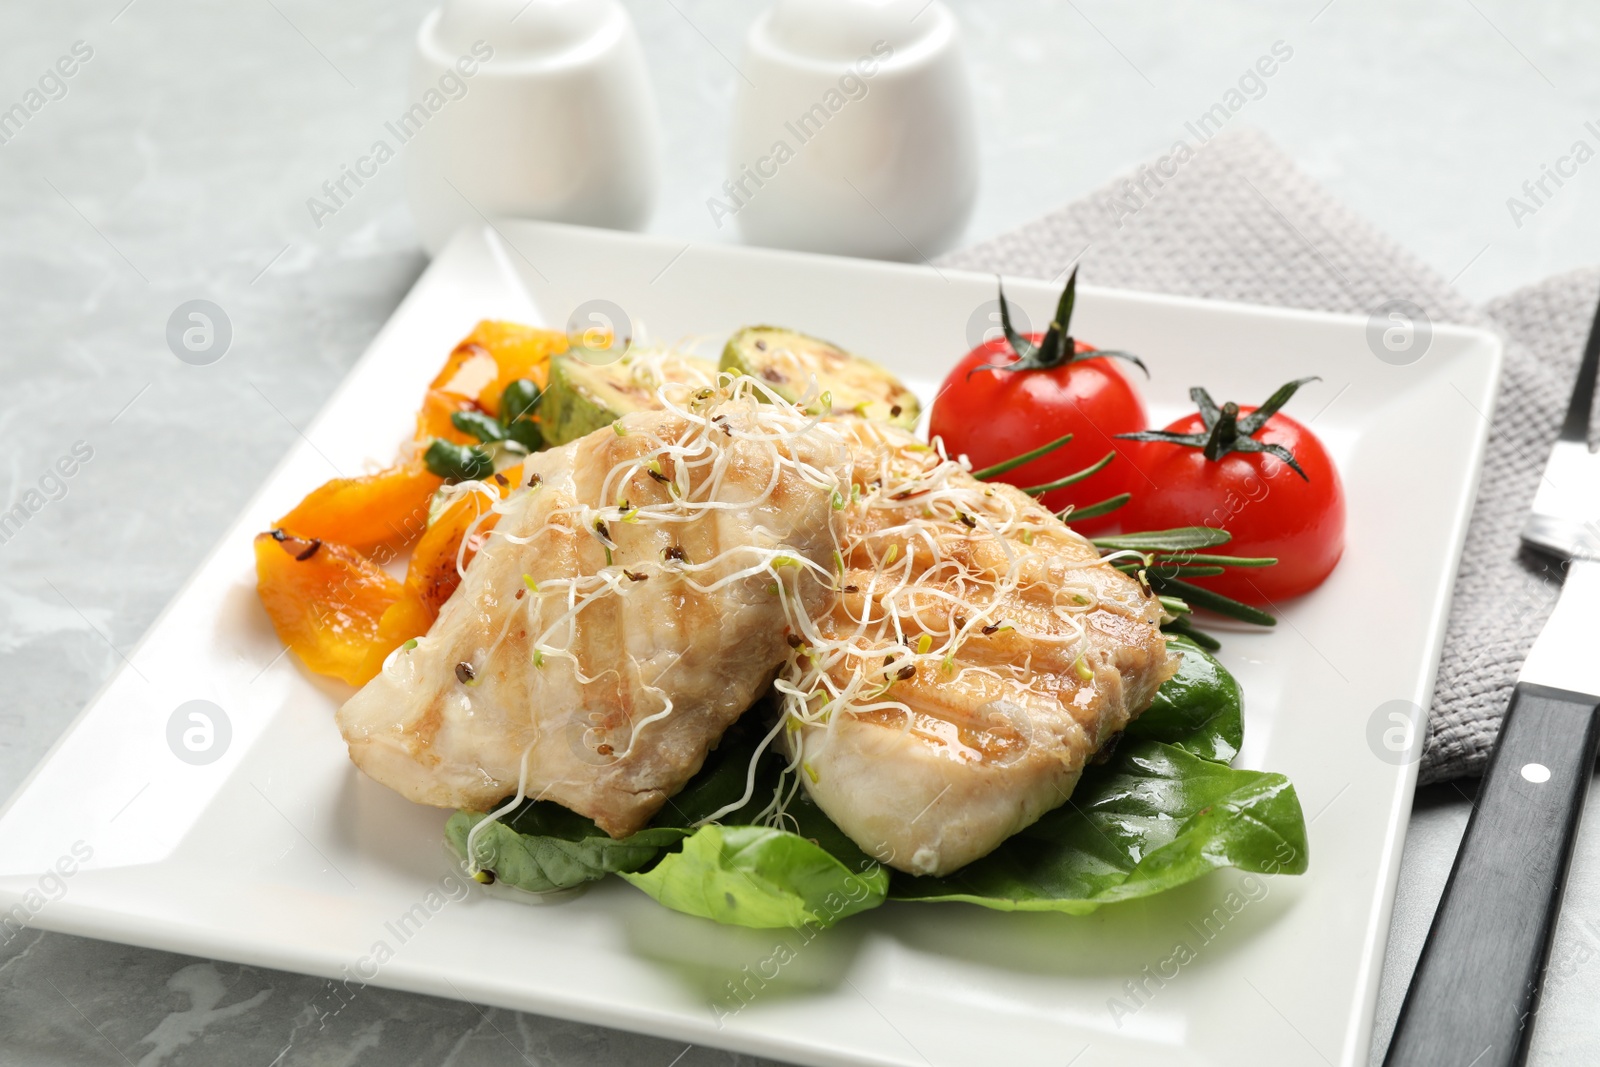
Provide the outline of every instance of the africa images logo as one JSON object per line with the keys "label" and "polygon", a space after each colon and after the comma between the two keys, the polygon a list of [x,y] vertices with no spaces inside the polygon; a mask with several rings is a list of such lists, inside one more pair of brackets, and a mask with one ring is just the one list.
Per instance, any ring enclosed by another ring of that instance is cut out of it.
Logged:
{"label": "africa images logo", "polygon": [[894,56],[894,47],[883,40],[878,40],[872,45],[871,54],[860,56],[812,106],[783,124],[785,132],[793,137],[793,145],[787,136],[776,137],[768,153],[751,162],[741,164],[735,177],[725,180],[721,189],[727,198],[709,197],[706,204],[710,217],[718,229],[722,228],[724,218],[736,215],[768,181],[776,178],[781,168],[797,156],[798,150],[820,134],[831,119],[850,103],[864,99],[868,95],[870,81],[879,71],[880,65]]}
{"label": "africa images logo", "polygon": [[456,59],[453,70],[447,71],[438,78],[436,87],[430,87],[395,120],[384,123],[384,127],[395,139],[393,146],[387,137],[376,138],[366,153],[356,158],[353,164],[341,164],[337,174],[322,184],[323,198],[309,197],[306,204],[316,228],[321,229],[327,219],[335,215],[348,204],[366,183],[377,176],[381,167],[396,157],[398,149],[420,134],[430,119],[450,103],[464,98],[469,92],[468,80],[478,73],[480,64],[488,62],[494,55],[493,47],[481,39],[473,43],[470,52]]}
{"label": "africa images logo", "polygon": [[37,85],[26,90],[19,101],[0,111],[0,145],[9,144],[35,116],[51,103],[65,98],[69,91],[69,80],[95,55],[93,47],[82,39],[73,43],[68,54],[60,56],[37,80]]}

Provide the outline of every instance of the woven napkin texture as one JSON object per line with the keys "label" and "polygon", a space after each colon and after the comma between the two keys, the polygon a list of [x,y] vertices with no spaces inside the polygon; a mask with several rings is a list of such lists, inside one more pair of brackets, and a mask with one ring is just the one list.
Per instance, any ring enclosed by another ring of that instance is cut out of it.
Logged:
{"label": "woven napkin texture", "polygon": [[1465,544],[1420,770],[1423,784],[1482,773],[1519,666],[1554,604],[1560,573],[1520,549],[1517,534],[1559,425],[1600,287],[1600,269],[1565,274],[1474,309],[1443,279],[1324,191],[1259,131],[1240,129],[1150,163],[1057,211],[1010,233],[946,256],[939,262],[953,267],[1060,280],[1071,265],[1082,262],[1084,281],[1103,286],[1365,315],[1394,298],[1419,304],[1434,322],[1455,322],[1497,330],[1507,342],[1504,376],[1491,428],[1482,485]]}

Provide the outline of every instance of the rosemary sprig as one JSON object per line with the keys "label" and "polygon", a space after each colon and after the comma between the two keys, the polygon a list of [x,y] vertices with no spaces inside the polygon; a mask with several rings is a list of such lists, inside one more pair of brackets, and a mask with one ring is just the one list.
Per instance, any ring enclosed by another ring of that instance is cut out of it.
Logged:
{"label": "rosemary sprig", "polygon": [[1176,616],[1188,615],[1192,613],[1192,609],[1181,599],[1169,596],[1161,596],[1159,599],[1167,613]]}
{"label": "rosemary sprig", "polygon": [[1168,559],[1156,559],[1140,564],[1117,564],[1115,568],[1134,576],[1138,570],[1145,570],[1148,576],[1179,577],[1209,577],[1225,573],[1226,568],[1219,566],[1187,566]]}
{"label": "rosemary sprig", "polygon": [[1214,564],[1226,567],[1259,567],[1275,565],[1278,561],[1276,557],[1240,557],[1186,552],[1181,554],[1182,564]]}
{"label": "rosemary sprig", "polygon": [[987,481],[1051,452],[1071,442],[1074,435],[1069,433],[1044,445],[988,467],[972,472],[972,476],[977,479]]}
{"label": "rosemary sprig", "polygon": [[1117,534],[1093,539],[1094,545],[1106,551],[1129,550],[1148,552],[1176,552],[1217,546],[1228,543],[1232,538],[1226,530],[1209,527],[1185,527],[1167,530]]}
{"label": "rosemary sprig", "polygon": [[[1231,567],[1261,567],[1276,564],[1276,558],[1236,556],[1199,551],[1226,545],[1233,537],[1224,529],[1197,526],[1163,530],[1122,533],[1091,539],[1103,556],[1118,553],[1139,553],[1143,558],[1136,563],[1123,558],[1112,564],[1118,571],[1136,579],[1161,599],[1164,612],[1172,618],[1162,626],[1166,632],[1183,634],[1212,651],[1221,643],[1192,624],[1193,609],[1201,608],[1223,616],[1263,626],[1275,626],[1276,618],[1260,609],[1198,585],[1187,580],[1222,575]],[[972,473],[980,480],[995,478],[1071,442],[1070,433],[1042,446]],[[1132,494],[1123,493],[1094,504],[1063,509],[1055,515],[1064,522],[1106,515],[1129,502]],[[1117,454],[1112,450],[1094,464],[1050,483],[1025,488],[1021,491],[1035,497],[1082,481],[1108,466]],[[1276,411],[1300,383],[1290,383],[1269,401],[1267,406]],[[1246,429],[1256,426],[1254,414],[1241,421]]]}
{"label": "rosemary sprig", "polygon": [[1184,634],[1211,650],[1220,646],[1216,639],[1194,628],[1192,610],[1198,607],[1231,618],[1263,626],[1274,626],[1277,620],[1265,611],[1185,580],[1223,574],[1231,567],[1256,567],[1274,565],[1278,560],[1267,557],[1239,557],[1194,551],[1226,544],[1233,538],[1226,530],[1207,527],[1190,527],[1167,530],[1124,533],[1092,539],[1103,555],[1132,551],[1144,554],[1142,562],[1118,562],[1113,565],[1127,575],[1140,576],[1161,599],[1164,611],[1175,618],[1162,626],[1165,631]]}
{"label": "rosemary sprig", "polygon": [[1177,634],[1184,636],[1207,651],[1215,652],[1221,648],[1221,642],[1203,631],[1194,628],[1186,619],[1180,618],[1162,626],[1165,632]]}
{"label": "rosemary sprig", "polygon": [[1122,493],[1094,504],[1080,507],[1070,506],[1056,513],[1056,517],[1064,521],[1071,519],[1084,519],[1098,517],[1116,510],[1129,502],[1132,498],[1131,493]]}
{"label": "rosemary sprig", "polygon": [[1051,482],[1021,489],[1030,496],[1040,496],[1052,491],[1078,483],[1103,469],[1116,458],[1117,453],[1113,449],[1091,466]]}
{"label": "rosemary sprig", "polygon": [[1200,607],[1222,615],[1263,626],[1273,626],[1277,623],[1275,617],[1264,611],[1208,589],[1197,586],[1178,578],[1150,574],[1149,578],[1151,586],[1160,594],[1177,595],[1192,607]]}

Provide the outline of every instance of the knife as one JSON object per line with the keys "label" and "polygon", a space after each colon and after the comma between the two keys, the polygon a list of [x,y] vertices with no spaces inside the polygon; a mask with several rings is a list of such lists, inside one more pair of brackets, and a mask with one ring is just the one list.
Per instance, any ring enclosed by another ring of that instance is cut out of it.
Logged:
{"label": "knife", "polygon": [[1558,603],[1521,669],[1463,839],[1398,1018],[1384,1064],[1388,1067],[1506,1067],[1524,1062],[1569,864],[1600,737],[1600,508],[1600,458],[1588,446],[1589,423],[1600,360],[1600,311],[1598,307],[1566,415],[1520,537],[1525,545],[1561,562],[1565,575]]}

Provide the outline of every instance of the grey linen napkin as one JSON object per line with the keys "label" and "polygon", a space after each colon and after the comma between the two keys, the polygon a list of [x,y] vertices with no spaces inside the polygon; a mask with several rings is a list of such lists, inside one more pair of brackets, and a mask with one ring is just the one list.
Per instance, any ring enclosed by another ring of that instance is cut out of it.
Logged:
{"label": "grey linen napkin", "polygon": [[1559,424],[1600,286],[1600,269],[1569,273],[1474,308],[1438,275],[1329,195],[1259,132],[1242,128],[1191,148],[1192,158],[1155,160],[1048,216],[1009,233],[941,258],[946,266],[1060,280],[1072,263],[1083,262],[1083,279],[1094,284],[1270,305],[1364,314],[1395,298],[1413,301],[1435,322],[1456,322],[1498,330],[1507,342],[1504,377],[1491,430],[1482,484],[1463,553],[1421,768],[1422,783],[1481,773],[1494,740],[1519,665],[1554,604],[1559,574],[1537,559],[1520,552],[1517,534]]}

